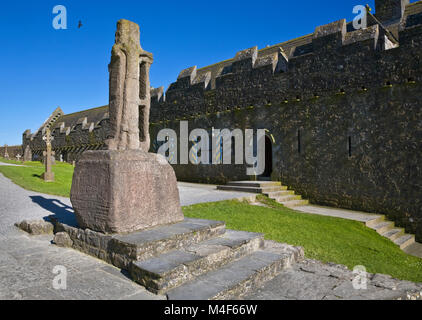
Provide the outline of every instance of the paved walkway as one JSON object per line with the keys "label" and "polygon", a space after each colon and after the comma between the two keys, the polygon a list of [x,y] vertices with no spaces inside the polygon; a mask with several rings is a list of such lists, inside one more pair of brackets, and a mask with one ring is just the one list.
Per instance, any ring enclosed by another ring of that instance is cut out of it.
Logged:
{"label": "paved walkway", "polygon": [[[72,299],[76,300],[101,299],[137,299],[142,300],[165,299],[165,297],[153,295],[129,279],[118,269],[99,260],[72,249],[60,248],[51,244],[52,236],[40,236],[32,237],[14,227],[14,223],[27,219],[40,219],[52,214],[72,214],[69,198],[46,195],[24,190],[17,186],[0,174],[0,299],[32,299],[43,300]],[[409,282],[398,281],[387,278],[381,278],[365,292],[355,290],[350,279],[352,272],[341,266],[332,266],[329,274],[326,265],[316,262],[317,266],[312,274],[307,266],[308,260],[286,271],[260,289],[250,294],[247,298],[260,299],[351,299],[359,298],[376,299],[406,298],[407,291],[418,292],[422,291],[422,287]],[[179,184],[182,205],[187,205],[204,201],[217,201],[245,195],[240,193],[233,193],[215,190],[213,186],[186,184]],[[52,272],[55,266],[64,266],[67,271],[67,290],[57,290],[53,289],[53,281],[57,275]],[[341,273],[343,276],[333,283],[332,276]],[[393,282],[395,287],[387,288]]]}
{"label": "paved walkway", "polygon": [[342,209],[333,208],[314,205],[309,205],[305,206],[299,206],[292,209],[303,212],[321,215],[334,217],[357,221],[365,223],[376,218],[380,217],[380,215],[373,214],[357,211]]}

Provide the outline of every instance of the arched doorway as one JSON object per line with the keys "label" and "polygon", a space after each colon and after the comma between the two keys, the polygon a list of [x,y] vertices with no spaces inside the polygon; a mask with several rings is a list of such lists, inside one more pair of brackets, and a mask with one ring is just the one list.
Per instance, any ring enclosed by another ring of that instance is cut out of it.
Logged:
{"label": "arched doorway", "polygon": [[272,140],[269,136],[265,135],[265,168],[264,173],[260,176],[263,178],[271,178],[272,170],[273,172],[273,163]]}

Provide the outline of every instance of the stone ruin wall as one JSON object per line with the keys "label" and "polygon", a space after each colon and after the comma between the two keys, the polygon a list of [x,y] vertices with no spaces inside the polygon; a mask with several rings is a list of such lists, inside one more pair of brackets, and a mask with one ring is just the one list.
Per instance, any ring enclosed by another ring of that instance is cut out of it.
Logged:
{"label": "stone ruin wall", "polygon": [[[7,146],[7,152],[11,160],[17,160],[16,156],[19,154],[22,156],[21,161],[23,158],[23,150],[21,145],[17,145],[19,146]],[[6,147],[2,146],[0,148],[0,157],[4,157],[5,153],[5,148]]]}
{"label": "stone ruin wall", "polygon": [[[152,91],[151,137],[153,141],[161,128],[172,128],[178,133],[180,120],[189,120],[189,131],[195,128],[242,129],[266,129],[275,141],[273,145],[273,179],[279,180],[315,203],[371,212],[383,213],[422,240],[422,104],[422,13],[408,18],[399,31],[399,47],[377,24],[365,30],[352,31],[341,21],[317,28],[310,42],[301,46],[290,48],[289,52],[276,51],[272,54],[260,56],[255,47],[238,53],[234,59],[224,63],[216,77],[213,70],[190,68],[182,71],[176,82],[171,85],[164,97],[162,88]],[[248,179],[245,166],[225,165],[173,165],[179,180],[212,183],[224,183],[230,180]],[[302,151],[298,152],[298,131]],[[349,137],[351,142],[349,156]]]}
{"label": "stone ruin wall", "polygon": [[[61,110],[56,110],[47,121],[47,125],[52,129],[51,133],[54,138],[52,142],[52,148],[55,153],[56,160],[60,160],[61,154],[63,161],[71,163],[77,160],[84,151],[89,150],[96,150],[104,148],[104,142],[107,137],[109,125],[109,121],[108,106],[95,109],[99,115],[93,119],[82,114],[80,118],[72,126],[61,119],[62,114]],[[38,161],[42,160],[46,146],[42,138],[46,129],[44,125],[42,128],[33,134],[28,130],[23,133],[23,151],[29,145],[32,152],[32,159]]]}

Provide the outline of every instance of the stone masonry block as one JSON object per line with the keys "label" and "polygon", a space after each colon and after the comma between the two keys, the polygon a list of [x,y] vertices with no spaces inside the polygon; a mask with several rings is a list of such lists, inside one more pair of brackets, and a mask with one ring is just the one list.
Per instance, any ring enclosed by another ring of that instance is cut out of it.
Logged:
{"label": "stone masonry block", "polygon": [[182,221],[184,217],[181,210],[176,178],[174,171],[164,158],[156,154],[151,154],[138,150],[112,151],[89,151],[84,153],[79,161],[74,173],[71,195],[71,200],[79,226],[83,228],[104,233],[126,233],[146,229],[159,225],[176,223]]}

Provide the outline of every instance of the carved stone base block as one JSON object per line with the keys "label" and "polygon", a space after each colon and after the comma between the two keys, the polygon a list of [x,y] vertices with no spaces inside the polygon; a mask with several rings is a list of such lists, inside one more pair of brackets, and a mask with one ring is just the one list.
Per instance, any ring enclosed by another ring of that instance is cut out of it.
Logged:
{"label": "carved stone base block", "polygon": [[172,168],[162,156],[137,150],[116,151],[106,150],[104,151],[87,151],[82,155],[75,168],[71,192],[71,200],[79,226],[82,228],[104,233],[127,233],[145,229],[160,225],[176,223],[182,221],[184,217],[181,209],[176,177]]}

